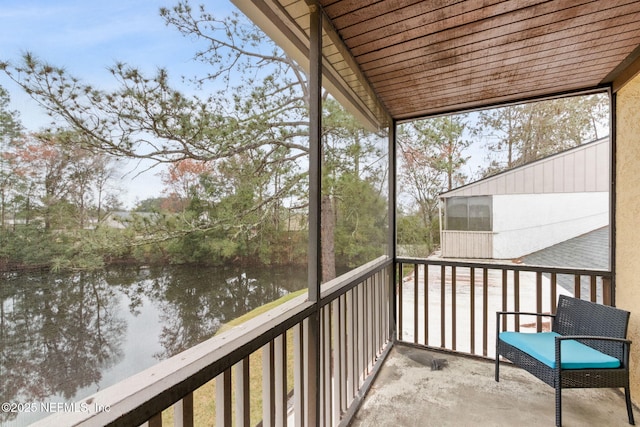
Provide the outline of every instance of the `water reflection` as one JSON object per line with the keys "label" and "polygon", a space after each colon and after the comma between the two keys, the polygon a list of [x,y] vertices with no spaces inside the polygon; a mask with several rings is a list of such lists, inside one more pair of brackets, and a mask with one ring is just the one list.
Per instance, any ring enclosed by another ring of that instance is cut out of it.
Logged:
{"label": "water reflection", "polygon": [[[150,268],[111,268],[100,272],[64,274],[15,274],[3,277],[0,289],[0,402],[19,402],[75,401],[91,394],[161,360],[199,343],[214,335],[223,324],[287,293],[305,287],[306,271],[298,269],[225,269],[181,267],[154,267]],[[35,420],[32,416],[0,413],[0,423],[12,420],[11,425],[24,425]],[[143,344],[151,338],[154,342]]]}
{"label": "water reflection", "polygon": [[[5,279],[0,292],[0,402],[29,402],[40,401],[49,396],[58,395],[65,399],[73,398],[77,389],[99,383],[104,370],[114,365],[123,356],[119,338],[126,328],[126,322],[116,313],[116,291],[104,281],[100,273],[83,273],[66,276],[30,275],[26,277],[13,276]],[[17,413],[1,413],[2,419],[13,419]]]}

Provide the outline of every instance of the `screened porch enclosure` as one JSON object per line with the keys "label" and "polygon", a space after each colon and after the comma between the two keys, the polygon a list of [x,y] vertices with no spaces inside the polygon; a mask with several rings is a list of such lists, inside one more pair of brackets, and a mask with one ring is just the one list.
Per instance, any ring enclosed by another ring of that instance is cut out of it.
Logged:
{"label": "screened porch enclosure", "polygon": [[[396,128],[402,121],[500,104],[579,93],[609,92],[612,100],[612,123],[622,105],[617,103],[617,94],[640,70],[640,2],[543,2],[535,1],[489,2],[469,0],[444,5],[427,0],[367,3],[342,0],[303,1],[291,0],[235,0],[235,4],[307,70],[310,84],[309,137],[309,272],[307,293],[82,401],[91,410],[56,414],[38,425],[166,425],[192,426],[203,394],[216,425],[311,426],[347,426],[354,418],[391,353],[405,344],[414,348],[439,350],[482,359],[492,358],[496,309],[554,311],[560,277],[574,281],[573,295],[606,304],[616,304],[619,285],[616,268],[636,269],[615,259],[610,270],[538,267],[497,263],[478,263],[397,257],[395,238],[397,197]],[[372,132],[386,131],[387,204],[380,253],[345,274],[327,281],[323,277],[323,213],[322,92],[324,87]],[[610,217],[616,219],[616,136],[621,128],[634,128],[631,119],[613,130],[609,165]],[[547,327],[541,322],[525,317],[514,320],[514,329],[540,331]],[[509,410],[495,411],[500,419],[509,422]],[[637,212],[636,205],[621,205],[620,212]],[[635,372],[632,389],[637,395],[640,379]],[[640,159],[631,156],[625,160],[637,167]],[[634,292],[624,304],[634,304]]]}

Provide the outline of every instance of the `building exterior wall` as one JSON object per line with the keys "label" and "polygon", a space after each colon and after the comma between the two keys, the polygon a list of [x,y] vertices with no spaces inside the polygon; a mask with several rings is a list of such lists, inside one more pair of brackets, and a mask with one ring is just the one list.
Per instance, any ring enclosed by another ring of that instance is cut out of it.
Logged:
{"label": "building exterior wall", "polygon": [[493,259],[511,259],[520,257],[600,228],[609,224],[609,192],[590,192],[586,193],[517,194],[511,195],[493,196]]}
{"label": "building exterior wall", "polygon": [[616,180],[615,261],[616,305],[631,312],[628,338],[633,340],[631,360],[631,394],[635,403],[640,402],[640,281],[639,273],[640,243],[640,74],[626,84],[617,94],[616,109]]}
{"label": "building exterior wall", "polygon": [[539,160],[498,174],[447,192],[442,197],[489,195],[591,192],[605,192],[609,190],[610,173],[609,168],[609,141],[607,137]]}
{"label": "building exterior wall", "polygon": [[603,138],[464,186],[443,194],[442,198],[447,201],[458,197],[492,196],[492,234],[480,234],[474,231],[452,231],[447,225],[441,233],[442,256],[454,258],[479,258],[512,259],[520,257],[605,226],[609,224],[610,147],[609,138]]}
{"label": "building exterior wall", "polygon": [[479,258],[484,259],[492,258],[493,252],[493,232],[479,231],[442,230],[441,235],[441,256],[445,258],[468,258],[475,259]]}

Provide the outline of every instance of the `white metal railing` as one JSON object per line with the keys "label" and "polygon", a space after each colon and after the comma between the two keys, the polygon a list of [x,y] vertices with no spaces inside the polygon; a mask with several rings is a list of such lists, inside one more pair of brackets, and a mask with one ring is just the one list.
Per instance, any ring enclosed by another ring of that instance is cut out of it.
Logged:
{"label": "white metal railing", "polygon": [[76,403],[79,410],[54,414],[35,424],[40,426],[61,425],[146,425],[156,427],[172,417],[175,426],[189,426],[206,423],[221,426],[251,426],[261,421],[263,426],[312,426],[318,421],[323,426],[345,425],[354,413],[379,366],[391,347],[394,321],[393,262],[389,257],[382,257],[323,285],[319,303],[308,302],[306,294],[298,297],[125,380]]}

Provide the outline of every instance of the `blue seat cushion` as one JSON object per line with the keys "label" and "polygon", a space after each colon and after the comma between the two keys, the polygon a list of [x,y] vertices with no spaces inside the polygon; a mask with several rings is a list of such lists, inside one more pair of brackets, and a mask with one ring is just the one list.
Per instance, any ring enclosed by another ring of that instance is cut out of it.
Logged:
{"label": "blue seat cushion", "polygon": [[[499,334],[500,339],[506,343],[517,348],[535,358],[550,367],[555,369],[555,337],[560,335],[554,332],[528,333],[523,333],[506,331]],[[561,342],[561,365],[562,369],[619,368],[621,364],[619,360],[574,340],[565,340]]]}

